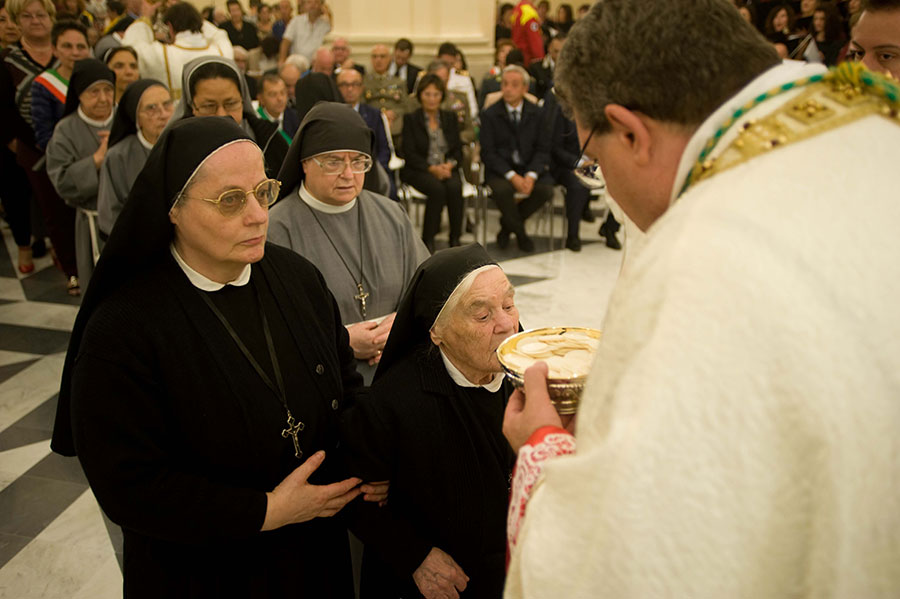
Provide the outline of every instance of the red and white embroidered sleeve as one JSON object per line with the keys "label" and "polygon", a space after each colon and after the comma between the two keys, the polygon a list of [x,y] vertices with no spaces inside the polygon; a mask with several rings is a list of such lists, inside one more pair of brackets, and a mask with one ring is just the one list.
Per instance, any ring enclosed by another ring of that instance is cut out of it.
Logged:
{"label": "red and white embroidered sleeve", "polygon": [[555,457],[574,453],[576,445],[575,437],[564,429],[553,426],[547,426],[536,430],[519,450],[513,477],[507,527],[508,543],[508,555],[510,555],[516,543],[528,500],[541,473],[544,461]]}

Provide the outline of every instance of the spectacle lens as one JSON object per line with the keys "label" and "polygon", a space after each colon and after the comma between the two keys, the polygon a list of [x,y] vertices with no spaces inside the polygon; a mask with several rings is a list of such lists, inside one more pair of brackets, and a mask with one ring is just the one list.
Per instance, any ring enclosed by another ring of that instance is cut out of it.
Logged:
{"label": "spectacle lens", "polygon": [[[319,159],[313,156],[313,159],[320,167],[325,175],[339,175],[344,172],[348,161],[335,158],[331,158]],[[372,159],[366,156],[360,156],[349,161],[351,172],[355,174],[360,174],[368,172],[373,166]]]}
{"label": "spectacle lens", "polygon": [[278,180],[269,179],[260,183],[254,190],[249,192],[239,189],[228,190],[219,195],[218,199],[199,198],[216,204],[218,209],[223,216],[229,217],[239,214],[243,209],[247,200],[247,196],[252,193],[262,208],[266,209],[273,204],[277,199],[281,184]]}

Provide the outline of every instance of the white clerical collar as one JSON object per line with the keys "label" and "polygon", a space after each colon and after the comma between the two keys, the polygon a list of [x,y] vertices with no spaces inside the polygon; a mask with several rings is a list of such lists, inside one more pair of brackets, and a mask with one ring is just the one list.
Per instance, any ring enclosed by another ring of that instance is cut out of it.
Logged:
{"label": "white clerical collar", "polygon": [[[763,93],[789,82],[798,80],[828,71],[822,64],[810,64],[800,61],[785,60],[780,64],[771,68],[760,75],[727,101],[708,117],[695,132],[687,144],[681,158],[670,196],[670,204],[677,199],[688,175],[693,168],[703,148],[721,126],[733,115],[736,110]],[[768,113],[802,91],[802,87],[773,97],[774,103],[765,102],[744,113],[743,117],[734,123],[718,142],[715,150],[709,157],[714,157],[728,146],[741,129],[742,123]]]}
{"label": "white clerical collar", "polygon": [[339,206],[324,203],[312,196],[305,186],[305,182],[302,182],[299,191],[299,196],[307,205],[316,210],[328,214],[337,214],[350,211],[356,204],[358,198],[355,198],[346,204]]}
{"label": "white clerical collar", "polygon": [[111,110],[108,118],[102,121],[93,119],[87,116],[79,104],[77,111],[78,116],[86,123],[91,126],[98,128],[108,128],[111,124],[115,113],[115,109]]}
{"label": "white clerical collar", "polygon": [[470,382],[465,376],[449,359],[442,349],[440,349],[442,359],[447,371],[454,383],[461,387],[470,388],[475,388],[482,387],[492,393],[497,392],[501,387],[505,376],[501,373],[495,373],[491,381],[488,383],[480,385]]}
{"label": "white clerical collar", "polygon": [[140,128],[137,128],[137,137],[140,143],[145,149],[150,150],[152,149],[154,144],[150,142],[144,137]]}
{"label": "white clerical collar", "polygon": [[251,274],[251,264],[247,264],[239,276],[235,279],[225,284],[218,283],[201,274],[189,266],[180,255],[172,242],[170,245],[170,251],[179,266],[183,271],[193,286],[203,291],[210,292],[219,291],[227,285],[238,286],[244,286],[249,283]]}

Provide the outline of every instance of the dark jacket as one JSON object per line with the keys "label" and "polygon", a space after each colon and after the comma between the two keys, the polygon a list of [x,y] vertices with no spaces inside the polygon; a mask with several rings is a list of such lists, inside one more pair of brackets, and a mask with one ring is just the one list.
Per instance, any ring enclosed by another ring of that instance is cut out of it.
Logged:
{"label": "dark jacket", "polygon": [[544,109],[547,135],[551,140],[551,150],[550,173],[556,181],[562,184],[568,179],[566,173],[572,171],[580,156],[581,149],[579,143],[576,127],[574,122],[566,118],[553,94],[548,94],[545,100]]}
{"label": "dark jacket", "polygon": [[[427,160],[429,147],[429,138],[425,112],[420,108],[415,111],[404,115],[404,123],[401,152],[406,162],[405,169],[427,172],[428,168]],[[462,147],[458,127],[458,119],[455,113],[440,109],[440,124],[448,145],[447,158],[455,160],[460,165],[462,161]]]}
{"label": "dark jacket", "polygon": [[376,156],[374,157],[387,171],[390,158],[390,153],[380,110],[361,102],[358,107],[358,112],[368,126],[375,134],[375,144]]}
{"label": "dark jacket", "polygon": [[400,361],[374,382],[369,395],[348,411],[342,426],[342,441],[347,447],[351,473],[369,480],[391,480],[390,499],[384,508],[357,500],[351,506],[351,527],[365,544],[361,597],[419,597],[412,575],[434,546],[449,554],[470,578],[464,597],[500,599],[505,575],[505,530],[509,484],[514,455],[501,432],[503,413],[510,391],[507,383],[494,395],[483,389],[462,389],[449,376],[436,347],[429,343]]}
{"label": "dark jacket", "polygon": [[[524,99],[521,120],[518,126],[513,124],[508,114],[505,102],[500,100],[482,113],[480,137],[482,159],[488,176],[504,177],[510,169],[520,175],[533,171],[538,175],[539,180],[547,175],[550,161],[550,141],[545,134],[545,127],[541,108]],[[515,148],[519,150],[520,164],[514,164],[513,157]]]}
{"label": "dark jacket", "polygon": [[296,112],[293,108],[287,107],[284,112],[282,122],[282,127],[285,132],[292,140],[297,130],[299,128],[300,120]]}

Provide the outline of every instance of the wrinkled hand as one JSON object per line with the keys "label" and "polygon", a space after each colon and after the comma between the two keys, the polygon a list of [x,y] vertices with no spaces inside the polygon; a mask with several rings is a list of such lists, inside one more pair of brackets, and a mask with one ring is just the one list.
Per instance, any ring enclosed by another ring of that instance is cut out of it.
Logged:
{"label": "wrinkled hand", "polygon": [[390,481],[381,481],[377,482],[372,482],[363,484],[360,489],[363,494],[364,501],[377,503],[383,507],[387,502]]}
{"label": "wrinkled hand", "polygon": [[433,547],[426,558],[413,574],[413,578],[421,594],[427,599],[459,599],[459,591],[465,591],[469,579],[460,566],[446,553],[437,547]]}
{"label": "wrinkled hand", "polygon": [[96,168],[100,169],[101,166],[108,148],[108,140],[110,133],[108,130],[98,131],[98,136],[100,143],[98,149],[94,152],[92,157]]}
{"label": "wrinkled hand", "polygon": [[272,492],[267,493],[268,501],[265,519],[261,531],[272,530],[286,525],[308,521],[318,517],[331,517],[361,493],[359,478],[351,478],[327,485],[312,485],[307,480],[325,459],[325,451],[319,451],[309,458],[284,479]]}
{"label": "wrinkled hand", "polygon": [[540,361],[527,369],[524,375],[525,393],[518,389],[511,395],[504,415],[503,432],[514,451],[518,452],[521,447],[536,430],[545,426],[551,426],[562,427],[562,422],[560,417],[550,400],[547,388],[547,380],[548,368],[545,362]]}
{"label": "wrinkled hand", "polygon": [[516,174],[511,177],[510,182],[514,189],[518,193],[524,193],[524,177],[520,175]]}

